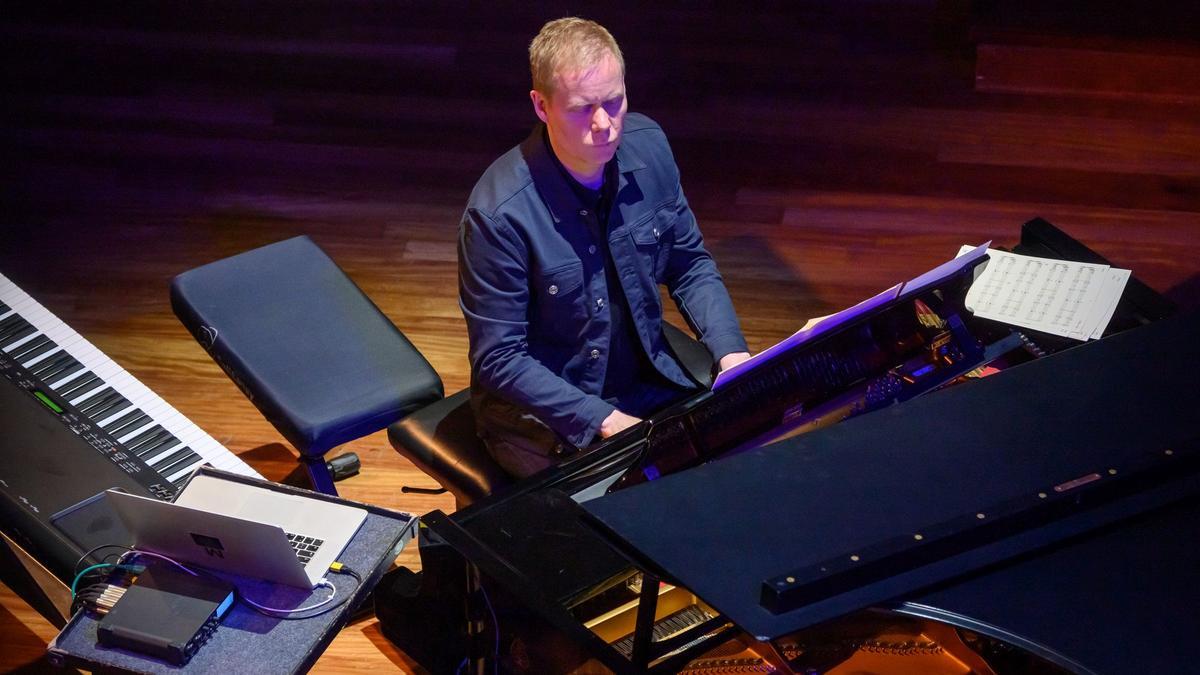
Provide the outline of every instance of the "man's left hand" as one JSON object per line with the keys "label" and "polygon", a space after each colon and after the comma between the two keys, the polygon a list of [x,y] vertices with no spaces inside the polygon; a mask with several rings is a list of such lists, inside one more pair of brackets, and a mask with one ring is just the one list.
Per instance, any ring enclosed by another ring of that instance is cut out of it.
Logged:
{"label": "man's left hand", "polygon": [[734,352],[721,357],[718,363],[718,372],[724,371],[751,358],[751,355],[747,352]]}

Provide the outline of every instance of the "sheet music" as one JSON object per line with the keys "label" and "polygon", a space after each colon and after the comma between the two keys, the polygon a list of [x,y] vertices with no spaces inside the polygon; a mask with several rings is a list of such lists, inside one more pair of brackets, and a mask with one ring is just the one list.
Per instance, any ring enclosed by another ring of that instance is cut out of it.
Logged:
{"label": "sheet music", "polygon": [[1110,321],[1130,275],[1130,271],[1099,264],[1057,260],[990,250],[987,260],[966,296],[965,306],[977,316],[1081,340],[1098,339]]}

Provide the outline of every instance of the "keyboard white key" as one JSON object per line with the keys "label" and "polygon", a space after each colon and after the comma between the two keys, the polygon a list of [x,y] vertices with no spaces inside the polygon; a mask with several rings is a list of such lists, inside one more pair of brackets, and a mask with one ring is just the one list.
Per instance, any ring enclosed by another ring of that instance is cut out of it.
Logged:
{"label": "keyboard white key", "polygon": [[[117,440],[171,482],[178,482],[200,463],[206,462],[218,468],[253,477],[261,477],[256,471],[185,417],[0,273],[0,350],[36,375],[39,370],[48,377],[41,380],[52,392],[72,392],[67,402],[86,414],[91,422],[107,430],[128,422],[130,414],[141,410],[148,419],[117,431]],[[100,380],[81,387],[93,375]],[[54,345],[45,347],[43,338],[48,338]]]}

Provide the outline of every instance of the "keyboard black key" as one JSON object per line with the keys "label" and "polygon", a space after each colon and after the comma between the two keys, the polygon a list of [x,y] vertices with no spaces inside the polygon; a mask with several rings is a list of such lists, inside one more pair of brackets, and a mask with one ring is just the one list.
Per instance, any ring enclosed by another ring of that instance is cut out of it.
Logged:
{"label": "keyboard black key", "polygon": [[62,366],[74,360],[72,356],[63,350],[46,358],[29,368],[30,372],[37,377],[41,378],[43,373],[51,372]]}
{"label": "keyboard black key", "polygon": [[145,454],[142,458],[147,464],[166,475],[165,469],[181,458],[191,453],[191,450],[178,444],[177,442],[172,442],[173,449],[165,446],[161,449],[164,451],[152,451]]}
{"label": "keyboard black key", "polygon": [[156,425],[132,438],[123,441],[123,445],[129,450],[134,452],[140,455],[147,443],[160,436],[167,433],[161,426],[156,424]]}
{"label": "keyboard black key", "polygon": [[195,452],[185,447],[154,466],[156,470],[165,477],[169,477],[190,464],[198,463],[201,459]]}
{"label": "keyboard black key", "polygon": [[43,380],[53,389],[57,384],[61,383],[65,385],[81,377],[86,377],[86,375],[79,375],[80,371],[84,370],[83,364],[76,362],[69,365],[53,375],[48,377]]}
{"label": "keyboard black key", "polygon": [[149,422],[151,418],[139,409],[135,409],[125,415],[115,419],[103,427],[111,435],[115,438],[123,436]]}
{"label": "keyboard black key", "polygon": [[137,454],[147,460],[148,463],[157,464],[154,458],[163,452],[175,446],[178,446],[180,442],[178,438],[166,431],[165,435],[160,435],[157,440],[147,443]]}
{"label": "keyboard black key", "polygon": [[42,335],[14,349],[9,353],[12,358],[23,365],[29,361],[57,346],[48,336]]}
{"label": "keyboard black key", "polygon": [[77,398],[97,387],[104,383],[103,381],[93,373],[88,372],[68,382],[52,386],[64,399],[69,400]]}
{"label": "keyboard black key", "polygon": [[90,419],[94,421],[103,420],[123,410],[132,406],[132,403],[118,394],[116,399],[112,400],[104,405],[92,407],[87,414]]}
{"label": "keyboard black key", "polygon": [[4,302],[0,301],[0,315],[4,314],[10,310],[10,307],[5,304]]}
{"label": "keyboard black key", "polygon": [[45,372],[66,363],[71,363],[72,358],[70,354],[60,350],[41,360],[33,365],[29,366],[29,371],[41,378],[41,372]]}
{"label": "keyboard black key", "polygon": [[43,371],[39,376],[45,383],[51,386],[56,382],[84,368],[79,361],[68,355],[69,359],[54,368]]}
{"label": "keyboard black key", "polygon": [[31,324],[27,324],[6,337],[0,339],[0,349],[4,349],[34,333],[36,329]]}
{"label": "keyboard black key", "polygon": [[109,404],[112,402],[120,399],[122,396],[110,387],[109,386],[97,393],[90,396],[85,400],[79,403],[78,408],[81,413],[91,418],[90,411]]}
{"label": "keyboard black key", "polygon": [[2,339],[14,331],[19,329],[24,326],[29,325],[28,321],[18,314],[14,314],[3,320],[0,320],[0,339]]}

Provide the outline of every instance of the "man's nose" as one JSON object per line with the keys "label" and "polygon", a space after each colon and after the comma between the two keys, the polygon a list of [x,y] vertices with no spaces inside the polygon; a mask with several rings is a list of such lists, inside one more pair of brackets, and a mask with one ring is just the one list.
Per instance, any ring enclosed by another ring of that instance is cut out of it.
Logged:
{"label": "man's nose", "polygon": [[611,119],[602,106],[597,106],[596,110],[593,114],[592,119],[591,129],[593,133],[607,132],[611,125]]}

